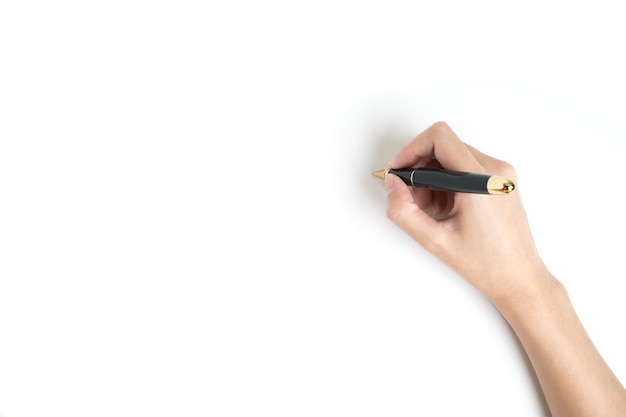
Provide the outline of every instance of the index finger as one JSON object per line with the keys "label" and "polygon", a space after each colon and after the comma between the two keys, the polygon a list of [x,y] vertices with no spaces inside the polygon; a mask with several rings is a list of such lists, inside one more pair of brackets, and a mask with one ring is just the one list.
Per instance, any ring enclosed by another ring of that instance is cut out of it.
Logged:
{"label": "index finger", "polygon": [[481,172],[485,170],[468,148],[458,137],[452,129],[444,122],[436,122],[418,135],[415,139],[403,148],[390,163],[391,168],[404,168],[424,165],[432,160],[437,160],[443,168],[458,171]]}

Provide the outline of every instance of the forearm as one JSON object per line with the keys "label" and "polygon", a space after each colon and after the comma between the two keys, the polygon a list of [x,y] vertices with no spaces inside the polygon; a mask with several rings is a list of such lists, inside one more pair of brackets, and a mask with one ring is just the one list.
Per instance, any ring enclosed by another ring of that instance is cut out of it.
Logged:
{"label": "forearm", "polygon": [[626,416],[626,392],[620,383],[596,349],[575,312],[565,288],[552,276],[545,276],[540,279],[541,285],[516,297],[493,301],[510,324],[524,347],[535,370],[553,417],[602,416]]}
{"label": "forearm", "polygon": [[[626,392],[595,348],[579,320],[564,288],[545,268],[537,252],[518,191],[503,197],[487,197],[457,192],[451,200],[449,195],[426,189],[409,189],[405,183],[393,175],[386,175],[385,180],[388,202],[387,216],[423,246],[461,275],[478,290],[491,299],[508,321],[523,345],[532,363],[554,417],[601,416],[626,416]],[[431,166],[460,171],[487,173],[496,173],[517,182],[514,169],[508,164],[491,157],[462,142],[445,123],[435,123],[402,149],[390,163],[391,168]]]}

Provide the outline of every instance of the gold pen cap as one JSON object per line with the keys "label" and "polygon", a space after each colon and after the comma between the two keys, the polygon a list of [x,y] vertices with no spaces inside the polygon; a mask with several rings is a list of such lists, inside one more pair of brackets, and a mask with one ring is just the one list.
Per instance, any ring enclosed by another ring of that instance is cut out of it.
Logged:
{"label": "gold pen cap", "polygon": [[487,190],[489,194],[508,194],[512,192],[515,188],[515,184],[510,180],[506,178],[498,176],[491,176],[487,183]]}

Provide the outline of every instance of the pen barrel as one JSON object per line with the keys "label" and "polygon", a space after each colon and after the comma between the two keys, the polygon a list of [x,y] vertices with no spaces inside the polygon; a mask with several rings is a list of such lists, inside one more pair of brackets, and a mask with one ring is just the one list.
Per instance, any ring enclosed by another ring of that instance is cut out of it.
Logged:
{"label": "pen barrel", "polygon": [[418,168],[416,169],[390,169],[389,173],[396,175],[404,181],[407,185],[419,188],[441,191],[472,193],[489,194],[488,183],[491,176],[489,175],[449,170],[439,169]]}

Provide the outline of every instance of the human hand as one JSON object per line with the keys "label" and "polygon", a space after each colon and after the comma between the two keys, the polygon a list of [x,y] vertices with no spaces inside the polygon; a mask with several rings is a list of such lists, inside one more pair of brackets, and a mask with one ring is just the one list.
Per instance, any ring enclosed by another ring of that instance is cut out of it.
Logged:
{"label": "human hand", "polygon": [[[409,187],[396,176],[390,174],[385,177],[385,186],[388,192],[388,204],[387,215],[391,220],[424,247],[461,275],[471,284],[497,304],[522,295],[531,294],[547,282],[550,276],[539,256],[529,228],[527,218],[521,202],[519,190],[507,195],[488,195],[461,193],[454,194]],[[517,182],[515,171],[511,165],[484,154],[462,142],[447,124],[439,122],[429,127],[397,154],[390,164],[390,168],[433,167],[503,176]]]}

